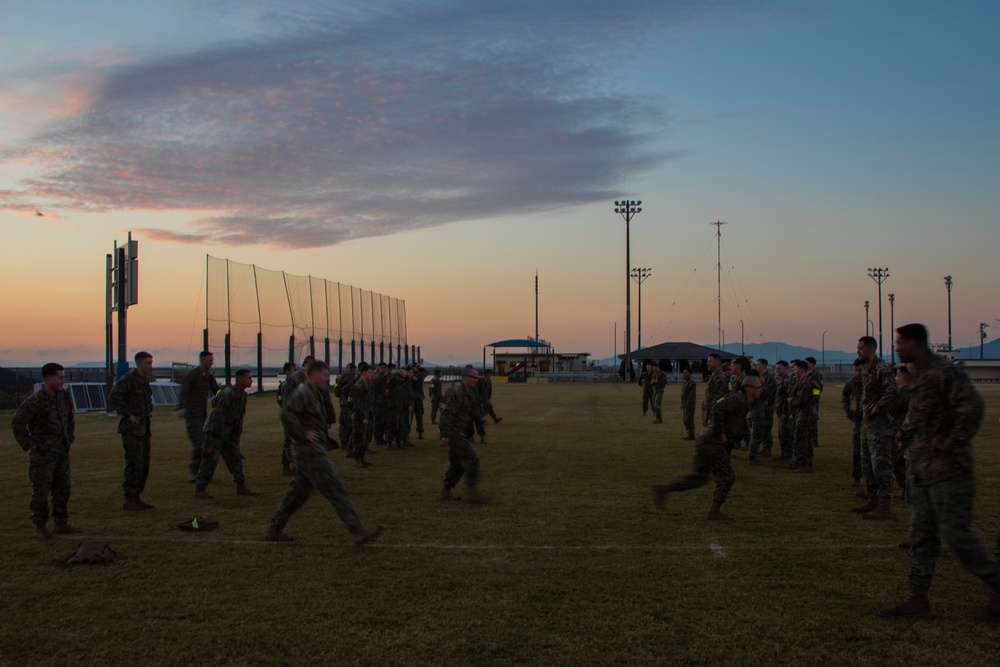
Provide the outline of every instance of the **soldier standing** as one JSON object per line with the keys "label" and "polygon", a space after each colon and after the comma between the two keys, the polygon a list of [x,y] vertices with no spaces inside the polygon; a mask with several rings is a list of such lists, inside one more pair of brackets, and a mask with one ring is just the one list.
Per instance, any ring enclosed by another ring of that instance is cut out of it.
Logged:
{"label": "soldier standing", "polygon": [[[900,365],[896,370],[895,376],[898,389],[897,399],[892,409],[892,419],[893,427],[897,433],[902,427],[909,408],[909,388],[910,372],[906,365]],[[906,500],[908,496],[906,489],[906,456],[905,447],[898,447],[894,441],[892,448],[892,461],[894,478],[902,493],[902,499]]]}
{"label": "soldier standing", "polygon": [[203,499],[211,498],[206,489],[213,477],[220,457],[223,459],[237,486],[237,494],[243,496],[257,495],[246,486],[240,444],[247,399],[246,391],[253,385],[251,370],[243,368],[235,373],[235,386],[225,386],[213,401],[214,409],[204,422],[204,448],[199,472],[197,476],[195,497]]}
{"label": "soldier standing", "polygon": [[706,518],[710,520],[729,520],[728,516],[720,512],[735,481],[735,472],[731,463],[731,451],[734,444],[745,435],[747,427],[747,413],[761,396],[760,378],[749,376],[743,380],[740,393],[725,398],[714,405],[709,425],[697,439],[693,473],[678,477],[668,484],[654,485],[653,490],[657,506],[662,507],[669,493],[695,489],[705,484],[710,474],[714,475],[716,482],[712,506]]}
{"label": "soldier standing", "polygon": [[423,439],[424,426],[423,422],[424,408],[424,381],[428,373],[420,364],[416,363],[413,366],[411,378],[411,391],[413,398],[413,417],[418,435],[418,439]]}
{"label": "soldier standing", "polygon": [[65,388],[64,367],[56,363],[47,363],[41,368],[43,387],[23,401],[14,414],[11,424],[15,440],[29,456],[29,478],[32,484],[30,507],[35,538],[46,539],[52,537],[47,528],[50,495],[54,523],[53,532],[59,534],[71,534],[80,532],[69,524],[68,503],[71,491],[69,449],[75,438],[75,421],[71,398]]}
{"label": "soldier standing", "polygon": [[791,418],[793,422],[793,454],[795,459],[789,467],[793,472],[811,473],[814,455],[814,449],[811,436],[813,416],[812,405],[813,386],[808,376],[808,363],[799,359],[792,363],[795,380],[789,389],[788,404]]}
{"label": "soldier standing", "polygon": [[722,364],[721,357],[718,353],[711,353],[707,359],[706,366],[711,374],[708,381],[702,406],[702,415],[703,427],[707,427],[710,421],[711,411],[716,402],[723,398],[728,393],[727,381],[721,369]]}
{"label": "soldier standing", "polygon": [[775,413],[778,423],[778,436],[781,455],[773,462],[782,463],[791,460],[793,437],[792,433],[793,423],[788,403],[789,393],[793,379],[789,375],[789,363],[784,360],[779,360],[775,366],[775,379],[776,383],[775,398]]}
{"label": "soldier standing", "polygon": [[459,500],[459,496],[454,496],[451,492],[464,475],[467,488],[466,498],[469,502],[478,503],[487,501],[476,489],[479,478],[480,460],[471,440],[476,423],[485,423],[482,398],[478,391],[479,375],[475,368],[468,366],[462,372],[459,384],[452,387],[447,394],[445,406],[442,412],[440,423],[440,447],[448,447],[449,466],[444,478],[440,499],[444,501]]}
{"label": "soldier standing", "polygon": [[306,370],[306,381],[284,400],[282,410],[282,420],[292,436],[293,457],[295,461],[294,478],[275,515],[271,518],[264,539],[270,541],[290,541],[294,539],[283,532],[291,517],[307,500],[314,488],[331,504],[359,547],[382,532],[381,526],[366,530],[357,515],[342,481],[332,466],[327,449],[328,440],[324,391],[329,387],[329,368],[325,362],[315,361]]}
{"label": "soldier standing", "polygon": [[483,375],[482,382],[484,386],[485,397],[484,412],[490,416],[493,420],[494,424],[498,424],[502,419],[502,417],[498,417],[493,409],[492,398],[493,392],[492,369],[485,369]]}
{"label": "soldier standing", "polygon": [[371,406],[372,414],[372,428],[375,445],[386,445],[386,438],[389,428],[387,412],[387,383],[393,373],[389,373],[390,368],[394,371],[395,365],[380,362],[377,367],[377,374],[372,378],[371,383],[373,398]]}
{"label": "soldier standing", "polygon": [[[281,407],[284,399],[293,387],[293,383],[291,379],[296,370],[296,365],[292,362],[286,362],[283,366],[283,372],[286,378],[279,383],[276,399],[279,407],[279,417]],[[291,476],[293,461],[291,449],[291,438],[287,431],[283,425],[283,443],[281,456],[282,472],[282,476]]]}
{"label": "soldier standing", "polygon": [[750,436],[748,462],[752,465],[759,465],[759,458],[771,458],[773,421],[773,403],[776,391],[776,382],[768,369],[768,363],[766,359],[760,358],[755,361],[756,370],[762,386],[761,396],[749,413],[750,429]]}
{"label": "soldier standing", "polygon": [[[862,477],[861,448],[861,432],[862,412],[861,408],[862,388],[862,374],[864,363],[860,358],[853,361],[853,376],[844,386],[842,393],[842,406],[848,419],[853,422],[852,444],[853,460],[852,470],[853,486],[859,488]],[[859,491],[858,496],[868,500],[868,493]]]}
{"label": "soldier standing", "polygon": [[644,370],[641,375],[642,399],[642,415],[646,417],[648,409],[653,397],[652,377],[653,373],[651,364],[647,363],[644,366]]}
{"label": "soldier standing", "polygon": [[695,425],[694,420],[694,415],[696,402],[697,386],[691,376],[691,372],[688,368],[682,372],[683,382],[681,393],[681,410],[683,418],[683,424],[686,431],[685,440],[695,440],[694,429]]}
{"label": "soldier standing", "polygon": [[353,439],[347,456],[353,456],[357,467],[366,468],[371,466],[366,457],[371,429],[370,428],[373,416],[373,380],[376,376],[370,365],[362,361],[358,368],[359,376],[351,387],[349,403],[352,426],[351,430]]}
{"label": "soldier standing", "polygon": [[891,414],[899,392],[891,369],[887,363],[876,356],[877,340],[871,336],[863,336],[857,343],[858,358],[864,363],[862,371],[862,394],[861,455],[863,472],[869,496],[867,503],[852,510],[863,515],[863,519],[882,520],[890,518],[891,497],[893,484],[892,453],[896,430]]}
{"label": "soldier standing", "polygon": [[434,370],[432,378],[429,385],[429,396],[431,403],[431,420],[432,424],[437,425],[437,415],[440,409],[441,402],[443,395],[442,372],[439,368]]}
{"label": "soldier standing", "polygon": [[813,414],[812,422],[814,426],[811,436],[812,442],[812,447],[815,448],[819,446],[818,439],[818,430],[820,399],[824,386],[822,373],[816,370],[816,359],[810,356],[805,359],[808,365],[808,375],[813,386],[812,410]]}
{"label": "soldier standing", "polygon": [[186,430],[192,446],[188,481],[193,483],[196,479],[201,465],[204,440],[204,426],[207,413],[207,402],[219,392],[218,382],[210,371],[214,363],[214,356],[208,349],[199,353],[199,365],[184,375],[179,391],[177,416],[185,421]]}
{"label": "soldier standing", "polygon": [[909,409],[902,433],[907,444],[909,493],[911,558],[909,598],[898,606],[880,611],[884,617],[925,617],[931,614],[928,594],[943,540],[961,563],[990,587],[989,605],[977,616],[977,621],[1000,622],[1000,564],[970,528],[975,490],[975,466],[971,440],[978,429],[984,413],[984,402],[966,375],[954,364],[929,350],[927,330],[922,324],[909,324],[896,329],[896,346],[900,361],[912,365],[912,378]]}
{"label": "soldier standing", "polygon": [[350,405],[351,391],[358,378],[355,363],[348,363],[341,375],[336,378],[334,385],[334,394],[339,400],[341,418],[339,424],[339,440],[347,450],[345,453],[347,457],[353,457],[353,418],[350,411]]}
{"label": "soldier standing", "polygon": [[663,423],[662,416],[662,405],[663,393],[668,380],[666,372],[662,371],[658,362],[652,363],[651,380],[651,384],[653,392],[652,402],[652,406],[655,417],[653,424],[658,424]]}
{"label": "soldier standing", "polygon": [[134,356],[136,368],[128,372],[113,386],[108,399],[109,406],[122,415],[118,427],[118,432],[121,436],[125,461],[123,477],[123,489],[126,500],[122,509],[128,511],[140,511],[154,508],[140,498],[147,483],[150,465],[152,400],[150,381],[152,370],[152,355],[141,350]]}

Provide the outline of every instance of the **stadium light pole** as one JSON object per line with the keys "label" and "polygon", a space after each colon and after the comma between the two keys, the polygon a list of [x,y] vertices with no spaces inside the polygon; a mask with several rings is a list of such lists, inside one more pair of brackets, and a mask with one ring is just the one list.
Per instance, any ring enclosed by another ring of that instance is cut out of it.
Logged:
{"label": "stadium light pole", "polygon": [[[894,307],[895,297],[894,293],[889,293],[887,297],[890,304],[890,331],[893,332],[895,331],[894,326]],[[894,344],[891,344],[890,348],[891,352],[891,365],[895,365]]]}
{"label": "stadium light pole", "polygon": [[645,267],[640,268],[632,268],[631,273],[631,277],[636,280],[638,287],[638,321],[637,344],[637,349],[641,349],[641,336],[642,314],[641,285],[647,278],[651,276],[651,268]]}
{"label": "stadium light pole", "polygon": [[866,335],[871,335],[870,326],[871,322],[869,314],[870,303],[869,299],[864,301],[864,306],[866,314]]}
{"label": "stadium light pole", "polygon": [[821,340],[822,350],[822,364],[825,368],[825,335],[829,330],[824,330],[822,334]]}
{"label": "stadium light pole", "polygon": [[641,210],[641,200],[624,200],[614,202],[614,212],[621,215],[625,221],[626,225],[626,310],[625,337],[625,359],[626,363],[625,378],[626,383],[630,381],[629,376],[632,370],[630,353],[631,341],[631,276],[630,247],[630,222]]}
{"label": "stadium light pole", "polygon": [[948,329],[949,341],[948,348],[950,352],[953,349],[952,344],[952,293],[953,279],[951,275],[949,275],[944,277],[946,287],[948,296]]}
{"label": "stadium light pole", "polygon": [[878,284],[879,304],[878,302],[879,324],[879,358],[883,360],[883,329],[882,306],[882,284],[889,276],[889,268],[868,268],[868,276]]}

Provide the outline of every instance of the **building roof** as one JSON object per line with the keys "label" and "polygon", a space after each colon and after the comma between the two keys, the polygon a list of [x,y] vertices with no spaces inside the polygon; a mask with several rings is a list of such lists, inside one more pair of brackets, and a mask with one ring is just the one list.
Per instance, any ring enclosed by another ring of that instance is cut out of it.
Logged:
{"label": "building roof", "polygon": [[[731,353],[727,353],[718,349],[696,344],[689,342],[665,342],[656,345],[635,350],[630,353],[631,358],[637,360],[679,359],[692,360],[698,360],[707,358],[709,354],[716,353],[724,358],[731,357]],[[626,354],[620,354],[619,358],[624,359]]]}
{"label": "building roof", "polygon": [[539,348],[545,348],[549,347],[549,344],[544,342],[540,342],[528,339],[509,339],[501,341],[486,344],[484,347],[516,347]]}

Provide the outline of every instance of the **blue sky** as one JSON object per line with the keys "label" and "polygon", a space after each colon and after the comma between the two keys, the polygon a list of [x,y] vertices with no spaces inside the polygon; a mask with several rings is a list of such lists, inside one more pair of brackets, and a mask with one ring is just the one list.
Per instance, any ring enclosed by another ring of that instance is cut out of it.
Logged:
{"label": "blue sky", "polygon": [[[808,345],[849,350],[864,328],[863,300],[871,300],[875,319],[877,291],[865,268],[891,267],[885,291],[897,294],[896,321],[926,321],[936,343],[947,337],[945,274],[954,274],[955,345],[978,343],[977,326],[1000,317],[992,269],[1000,239],[998,172],[998,3],[992,2],[443,2],[13,2],[0,6],[0,218],[6,238],[1,278],[8,283],[40,270],[29,249],[44,247],[64,272],[88,274],[128,229],[143,241],[145,298],[130,316],[133,339],[177,361],[191,355],[205,254],[346,282],[406,300],[410,333],[431,361],[474,358],[485,342],[534,333],[534,273],[541,274],[540,333],[562,349],[607,357],[620,348],[624,317],[624,225],[611,211],[617,197],[643,199],[644,209],[632,226],[632,265],[654,268],[643,288],[643,343],[683,340],[712,344],[717,337],[712,220],[724,220],[723,328],[731,341],[741,318],[749,341]],[[0,339],[0,361],[33,358],[39,351],[99,359],[103,345],[103,283],[98,275],[70,286],[46,276],[0,298],[3,310],[30,311],[40,303],[65,304],[75,321],[72,345],[47,309]]]}

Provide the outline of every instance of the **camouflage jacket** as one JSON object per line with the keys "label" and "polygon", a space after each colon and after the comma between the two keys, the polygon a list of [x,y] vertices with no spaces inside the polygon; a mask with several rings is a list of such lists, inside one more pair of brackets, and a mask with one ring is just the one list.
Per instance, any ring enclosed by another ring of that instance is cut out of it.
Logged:
{"label": "camouflage jacket", "polygon": [[443,387],[441,378],[438,376],[433,376],[430,382],[428,390],[429,396],[433,401],[435,399],[440,401],[443,395],[442,391]]}
{"label": "camouflage jacket", "polygon": [[759,376],[762,387],[762,392],[758,401],[761,405],[756,407],[765,411],[770,410],[774,408],[778,385],[777,381],[773,373],[766,371]]}
{"label": "camouflage jacket", "polygon": [[25,399],[17,409],[11,421],[12,431],[17,442],[27,453],[33,446],[40,450],[51,451],[68,450],[75,438],[75,422],[72,403],[68,391],[62,390],[50,395],[43,388]]}
{"label": "camouflage jacket", "polygon": [[892,423],[895,428],[900,429],[905,419],[909,408],[910,398],[910,386],[898,387],[898,391],[897,398],[894,404],[891,412],[892,418]]}
{"label": "camouflage jacket", "polygon": [[373,388],[374,380],[369,382],[360,377],[352,386],[350,394],[350,405],[351,417],[353,421],[358,422],[371,418],[373,406]]}
{"label": "camouflage jacket", "polygon": [[[881,422],[887,425],[891,422],[893,409],[898,393],[898,388],[891,369],[884,360],[875,359],[871,363],[863,365],[862,376],[862,391],[861,402],[862,418],[864,422]],[[874,416],[870,415],[871,410],[877,408],[877,412]]]}
{"label": "camouflage jacket", "polygon": [[708,381],[702,406],[702,416],[704,421],[709,421],[712,407],[718,401],[725,397],[728,392],[728,383],[722,371],[718,370],[711,375]]}
{"label": "camouflage jacket", "polygon": [[965,374],[955,365],[939,355],[928,353],[927,363],[923,368],[911,374],[909,409],[901,431],[908,446],[908,476],[911,483],[922,486],[944,481],[961,471],[971,473],[975,470],[971,439],[979,428],[984,412],[984,401]]}
{"label": "camouflage jacket", "polygon": [[681,398],[681,409],[684,411],[694,411],[696,403],[696,399],[697,385],[693,379],[688,379],[682,383]]}
{"label": "camouflage jacket", "polygon": [[307,432],[312,431],[319,433],[318,444],[328,448],[327,415],[325,403],[329,398],[324,396],[324,392],[313,389],[310,383],[306,382],[297,386],[295,390],[283,400],[281,412],[281,420],[288,434],[294,443],[304,445],[310,444],[307,439]]}
{"label": "camouflage jacket", "polygon": [[821,394],[824,388],[823,375],[819,372],[815,370],[808,373],[806,377],[810,380],[812,386],[811,399],[810,398],[812,404],[819,404]]}
{"label": "camouflage jacket", "polygon": [[779,377],[775,376],[775,381],[776,385],[775,390],[774,401],[775,413],[780,416],[785,415],[789,413],[789,407],[788,403],[789,393],[794,379],[787,374],[783,377]]}
{"label": "camouflage jacket", "polygon": [[385,405],[387,399],[387,385],[389,377],[388,373],[385,374],[377,373],[371,381],[371,386],[373,394],[373,400],[375,404]]}
{"label": "camouflage jacket", "polygon": [[813,391],[814,387],[811,379],[808,375],[800,379],[794,379],[789,387],[788,396],[788,402],[789,414],[796,418],[809,413],[812,403]]}
{"label": "camouflage jacket", "polygon": [[413,402],[412,390],[409,378],[397,373],[390,377],[385,384],[388,391],[387,400],[388,405],[396,409],[404,407],[412,406]]}
{"label": "camouflage jacket", "polygon": [[667,384],[668,380],[667,372],[661,371],[653,373],[651,384],[654,392],[663,392]]}
{"label": "camouflage jacket", "polygon": [[345,371],[335,379],[334,392],[336,395],[339,391],[339,403],[341,407],[342,417],[343,418],[344,409],[348,407],[350,401],[351,391],[354,385],[360,377],[358,373]]}
{"label": "camouflage jacket", "polygon": [[411,378],[411,389],[414,401],[421,401],[425,398],[424,389],[424,383],[425,379],[428,374],[427,371],[421,368],[421,369],[414,371],[413,375]]}
{"label": "camouflage jacket", "polygon": [[[113,386],[108,398],[108,405],[122,416],[117,429],[119,433],[142,437],[151,434],[152,398],[149,376],[144,377],[133,369],[127,373]],[[129,417],[137,417],[139,421],[135,424],[128,423]]]}
{"label": "camouflage jacket", "polygon": [[238,441],[241,437],[247,399],[247,394],[231,386],[226,386],[220,392],[214,408],[205,421],[204,426],[204,431],[207,437],[211,439],[221,440],[227,443]]}
{"label": "camouflage jacket", "polygon": [[641,374],[640,378],[642,387],[644,393],[652,393],[652,385],[653,371],[646,371]]}
{"label": "camouflage jacket", "polygon": [[209,399],[219,392],[220,387],[215,377],[210,373],[203,374],[200,368],[196,367],[188,372],[183,378],[179,389],[178,402],[178,409],[186,410],[186,419],[198,419],[199,417],[203,420],[207,412],[207,403]]}
{"label": "camouflage jacket", "polygon": [[475,389],[467,389],[460,383],[451,388],[447,394],[439,422],[441,438],[451,438],[453,433],[458,433],[470,438],[475,430],[475,426],[485,415],[481,398]]}
{"label": "camouflage jacket", "polygon": [[[740,440],[749,438],[749,429],[747,419],[747,414],[750,408],[744,394],[740,393],[726,397],[714,404],[711,414],[710,424],[702,433],[701,437],[713,444],[720,444],[731,450]],[[725,442],[721,441],[724,434]]]}
{"label": "camouflage jacket", "polygon": [[861,403],[862,387],[861,378],[853,376],[850,380],[846,382],[842,391],[842,406],[848,419],[859,423],[862,419]]}

